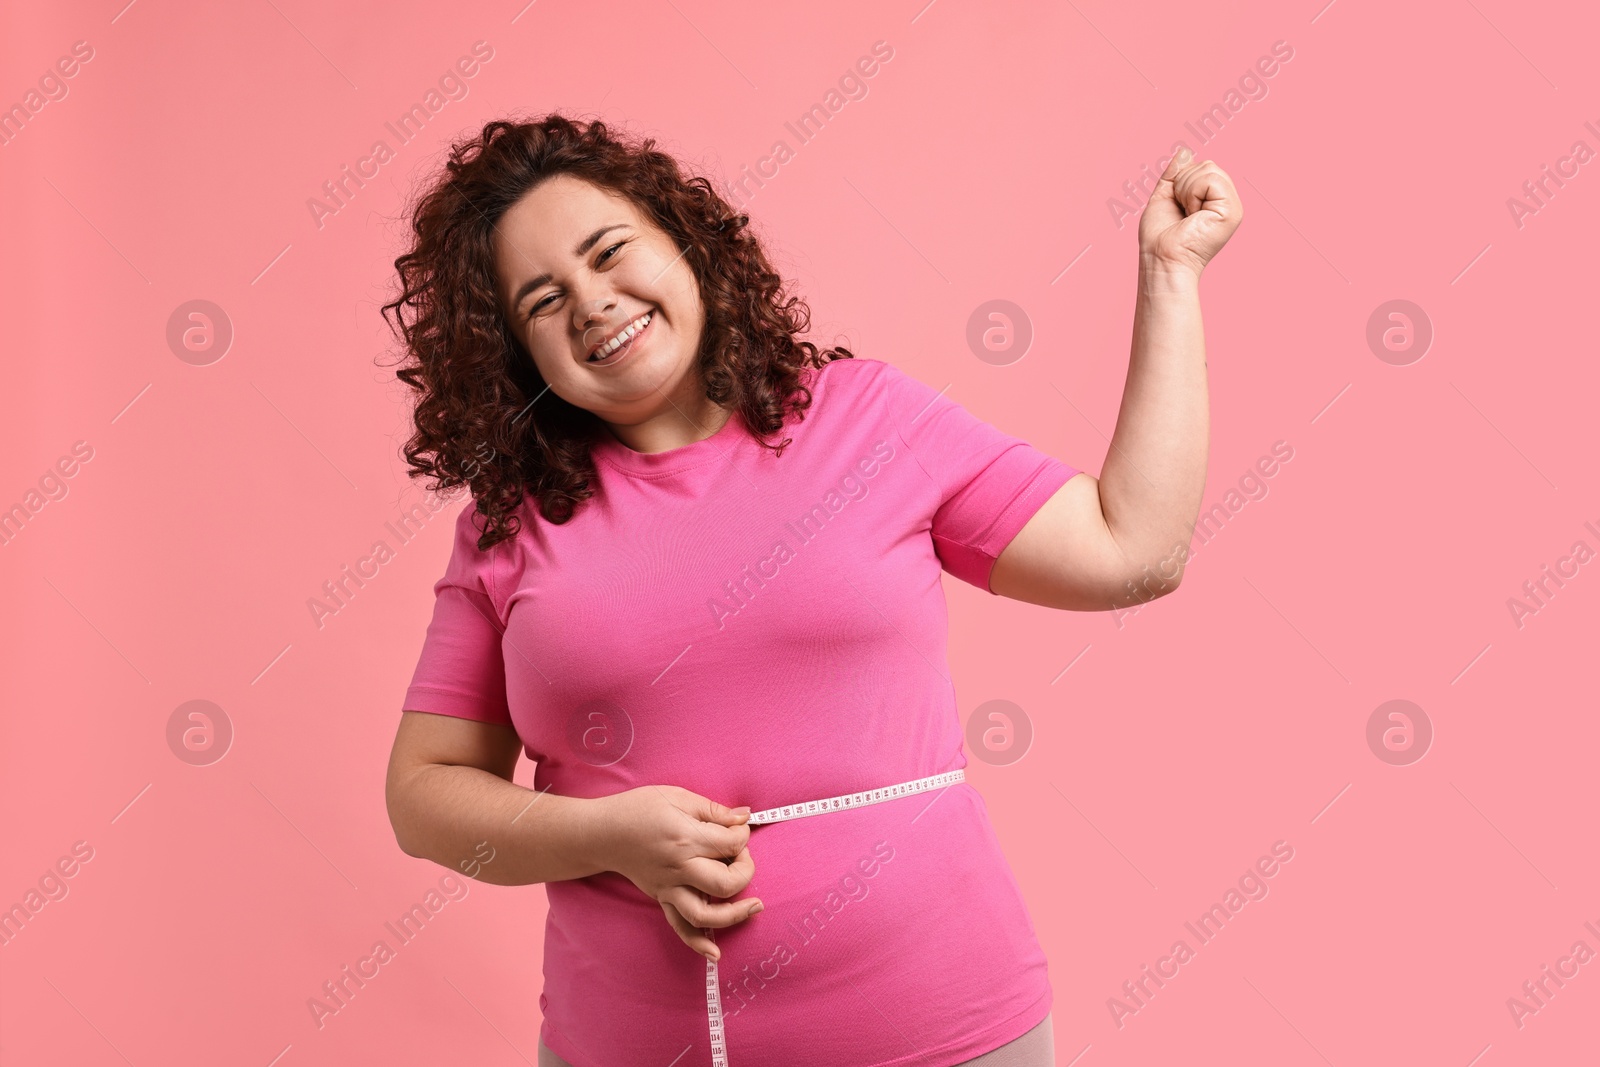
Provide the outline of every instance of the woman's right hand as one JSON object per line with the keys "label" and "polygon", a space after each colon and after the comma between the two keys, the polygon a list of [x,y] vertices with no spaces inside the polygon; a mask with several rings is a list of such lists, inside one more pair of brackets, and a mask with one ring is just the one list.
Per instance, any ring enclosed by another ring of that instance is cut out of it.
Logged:
{"label": "woman's right hand", "polygon": [[670,925],[687,945],[713,960],[721,953],[702,929],[734,926],[762,908],[760,900],[718,901],[709,898],[729,898],[742,891],[754,876],[754,863],[747,847],[749,807],[731,809],[682,787],[652,784],[605,797],[600,808],[609,869],[621,874],[660,904]]}

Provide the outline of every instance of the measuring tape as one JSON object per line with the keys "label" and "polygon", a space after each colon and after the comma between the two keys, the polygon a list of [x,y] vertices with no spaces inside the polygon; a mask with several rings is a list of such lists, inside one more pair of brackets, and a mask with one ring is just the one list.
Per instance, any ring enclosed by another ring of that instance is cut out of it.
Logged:
{"label": "measuring tape", "polygon": [[[853,794],[793,804],[751,813],[747,825],[759,825],[870,805],[953,784],[964,779],[964,770],[957,770]],[[729,1067],[727,1054],[717,961],[706,958],[706,996],[713,1067]],[[706,934],[714,940],[713,931],[707,927]]]}

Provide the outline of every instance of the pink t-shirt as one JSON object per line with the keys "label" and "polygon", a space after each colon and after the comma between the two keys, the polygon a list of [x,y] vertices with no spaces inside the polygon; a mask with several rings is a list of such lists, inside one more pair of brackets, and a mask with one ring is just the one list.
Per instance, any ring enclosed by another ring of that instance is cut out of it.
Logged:
{"label": "pink t-shirt", "polygon": [[[589,799],[651,784],[675,784],[728,805],[760,809],[872,789],[964,767],[963,731],[947,659],[948,620],[940,568],[986,591],[994,559],[1040,506],[1076,472],[883,361],[855,357],[804,372],[815,399],[779,457],[760,447],[736,414],[714,436],[662,453],[636,453],[600,428],[595,441],[599,485],[566,525],[548,524],[525,499],[519,535],[480,553],[470,504],[458,515],[454,545],[404,708],[513,725],[536,766],[534,788]],[[728,1054],[733,1067],[805,1062],[845,1067],[949,1067],[998,1047],[1043,1021],[1053,1000],[1046,960],[978,790],[967,782],[886,802],[752,828],[749,845],[756,876],[741,897],[761,897],[765,911],[716,933]],[[575,1067],[700,1067],[710,1063],[704,960],[672,931],[659,905],[617,872],[547,884],[542,1040]]]}

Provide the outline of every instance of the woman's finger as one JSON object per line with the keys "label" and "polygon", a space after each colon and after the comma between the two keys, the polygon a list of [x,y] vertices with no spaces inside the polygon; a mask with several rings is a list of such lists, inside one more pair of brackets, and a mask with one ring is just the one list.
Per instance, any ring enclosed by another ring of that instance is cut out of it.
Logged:
{"label": "woman's finger", "polygon": [[1211,160],[1197,162],[1185,169],[1183,173],[1176,177],[1173,184],[1173,192],[1174,198],[1186,216],[1193,213],[1199,205],[1196,196],[1196,185],[1214,165]]}
{"label": "woman's finger", "polygon": [[743,891],[753,878],[755,870],[754,863],[748,848],[743,848],[730,863],[721,859],[700,857],[692,859],[680,865],[677,877],[686,885],[699,890],[708,896],[716,898],[730,898]]}
{"label": "woman's finger", "polygon": [[1236,199],[1225,174],[1214,162],[1209,160],[1185,174],[1175,186],[1175,195],[1186,216],[1203,209],[1209,209],[1225,215]]}
{"label": "woman's finger", "polygon": [[701,930],[686,921],[678,910],[671,904],[665,901],[660,901],[661,906],[670,925],[685,943],[702,955],[712,959],[719,959],[720,953],[713,941]]}
{"label": "woman's finger", "polygon": [[664,892],[659,899],[663,903],[672,905],[680,916],[692,926],[702,928],[726,928],[742,922],[761,909],[762,905],[759,899],[750,898],[733,901],[709,901],[702,892],[692,887],[680,885],[672,887]]}
{"label": "woman's finger", "polygon": [[750,834],[749,825],[724,826],[714,822],[698,821],[694,823],[693,838],[702,856],[720,859],[731,859],[738,856],[746,847]]}

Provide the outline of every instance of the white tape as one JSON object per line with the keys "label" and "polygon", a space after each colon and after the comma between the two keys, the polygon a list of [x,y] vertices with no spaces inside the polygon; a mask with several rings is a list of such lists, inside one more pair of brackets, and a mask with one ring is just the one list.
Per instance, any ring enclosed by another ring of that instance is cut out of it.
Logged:
{"label": "white tape", "polygon": [[[946,787],[964,779],[964,770],[959,769],[928,777],[848,795],[798,803],[751,813],[747,824],[757,825],[860,807],[902,797],[927,790]],[[713,1067],[728,1067],[728,1062],[717,961],[706,958],[706,997]],[[706,934],[714,940],[713,930],[707,927]]]}

